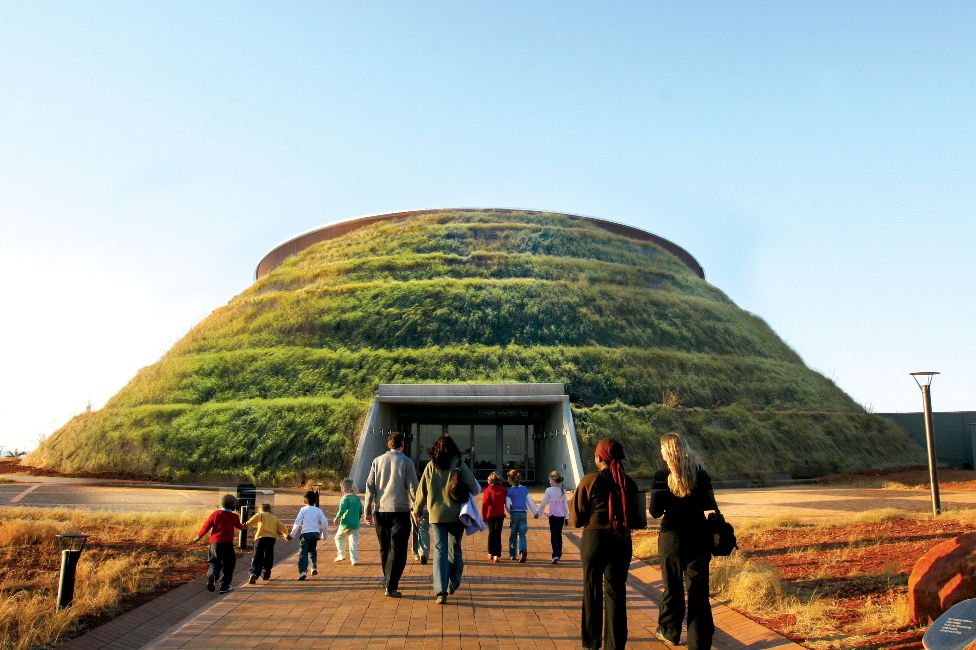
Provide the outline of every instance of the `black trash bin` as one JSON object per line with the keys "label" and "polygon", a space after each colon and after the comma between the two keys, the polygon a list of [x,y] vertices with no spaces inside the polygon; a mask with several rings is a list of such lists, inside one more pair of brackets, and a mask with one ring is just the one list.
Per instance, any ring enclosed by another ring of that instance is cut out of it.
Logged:
{"label": "black trash bin", "polygon": [[246,507],[250,513],[255,512],[256,498],[257,496],[255,484],[246,483],[237,485],[237,490],[238,508],[242,508]]}

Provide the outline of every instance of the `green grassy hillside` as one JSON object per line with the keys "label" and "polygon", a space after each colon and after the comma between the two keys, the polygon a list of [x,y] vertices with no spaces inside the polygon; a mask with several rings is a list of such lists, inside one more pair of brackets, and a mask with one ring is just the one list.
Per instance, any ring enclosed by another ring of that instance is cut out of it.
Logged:
{"label": "green grassy hillside", "polygon": [[862,410],[830,381],[805,367],[799,358],[761,319],[742,310],[669,253],[652,244],[612,234],[582,218],[540,212],[453,211],[373,224],[294,255],[195,327],[157,363],[140,371],[101,411],[76,417],[32,454],[27,462],[74,471],[124,471],[166,478],[253,478],[265,482],[344,476],[352,460],[358,427],[378,382],[559,382],[567,384],[584,446],[605,434],[626,440],[635,467],[647,471],[657,463],[656,438],[670,428],[685,431],[705,450],[718,477],[775,473],[810,475],[853,468],[918,462],[921,453],[904,432]]}

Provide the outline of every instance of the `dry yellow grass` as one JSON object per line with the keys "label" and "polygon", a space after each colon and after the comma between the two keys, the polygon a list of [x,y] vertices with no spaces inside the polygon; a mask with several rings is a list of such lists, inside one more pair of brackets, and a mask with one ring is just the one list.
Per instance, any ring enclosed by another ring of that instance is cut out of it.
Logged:
{"label": "dry yellow grass", "polygon": [[[932,515],[885,508],[809,524],[785,517],[753,522],[737,528],[742,548],[761,549],[772,542],[779,556],[796,557],[810,554],[814,548],[809,539],[825,539],[821,531],[828,528],[845,526],[849,529],[819,551],[812,572],[798,580],[784,581],[777,567],[759,559],[748,559],[748,552],[712,560],[711,583],[712,595],[738,610],[768,623],[789,636],[803,640],[805,646],[818,650],[869,647],[882,635],[904,635],[909,629],[908,597],[904,592],[904,569],[894,560],[865,574],[858,561],[873,549],[893,542],[886,537],[863,532],[896,520],[933,521]],[[829,588],[821,589],[818,585],[847,579],[854,585],[875,579],[880,591],[860,601],[853,615],[849,602]],[[656,538],[648,532],[635,537],[635,555],[652,562],[657,562]],[[937,520],[958,522],[962,527],[976,526],[976,509],[962,508],[945,511]]]}
{"label": "dry yellow grass", "polygon": [[[200,548],[190,548],[186,543],[194,534],[205,513],[147,514],[115,514],[68,510],[53,510],[18,508],[0,508],[0,647],[14,649],[51,647],[71,635],[79,619],[117,613],[124,599],[135,594],[154,591],[165,585],[190,577],[203,566]],[[68,532],[90,533],[89,543],[78,564],[74,601],[70,608],[60,611],[55,608],[60,555],[56,535]]]}
{"label": "dry yellow grass", "polygon": [[778,516],[764,519],[747,521],[735,526],[738,533],[744,533],[748,532],[753,533],[774,529],[801,528],[810,524],[805,524],[795,517],[785,516]]}
{"label": "dry yellow grass", "polygon": [[[881,508],[864,511],[845,521],[844,523],[853,523],[857,524],[889,522],[898,519],[906,519],[917,518],[918,515],[902,509],[894,508]],[[834,522],[835,525],[840,522]]]}
{"label": "dry yellow grass", "polygon": [[633,531],[633,552],[634,556],[639,558],[646,562],[653,564],[658,563],[658,536],[657,531],[643,530],[643,531]]}

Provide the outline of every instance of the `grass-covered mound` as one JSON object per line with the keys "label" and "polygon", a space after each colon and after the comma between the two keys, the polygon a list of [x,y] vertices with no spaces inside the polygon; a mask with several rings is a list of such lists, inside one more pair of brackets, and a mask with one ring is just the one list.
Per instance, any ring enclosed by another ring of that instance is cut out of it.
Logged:
{"label": "grass-covered mound", "polygon": [[560,382],[568,385],[583,445],[605,434],[624,438],[634,464],[647,471],[657,462],[657,436],[670,429],[684,430],[705,450],[716,477],[773,473],[801,475],[919,462],[920,451],[901,430],[867,413],[827,379],[809,369],[761,319],[742,310],[673,255],[651,243],[613,234],[586,219],[553,213],[463,210],[434,212],[367,226],[297,253],[195,327],[157,363],[140,371],[101,411],[78,416],[47,440],[26,462],[71,471],[126,471],[166,478],[254,478],[262,482],[341,477],[349,470],[359,426],[378,382]]}

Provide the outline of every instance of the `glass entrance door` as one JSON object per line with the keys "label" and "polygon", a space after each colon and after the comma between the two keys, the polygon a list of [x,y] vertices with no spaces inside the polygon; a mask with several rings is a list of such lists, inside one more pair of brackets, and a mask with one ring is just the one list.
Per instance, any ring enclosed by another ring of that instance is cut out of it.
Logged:
{"label": "glass entrance door", "polygon": [[500,470],[501,465],[499,461],[498,450],[498,425],[489,425],[477,424],[473,426],[472,443],[472,468],[478,481],[487,481],[488,476],[491,472]]}
{"label": "glass entrance door", "polygon": [[510,469],[518,469],[524,482],[533,482],[535,478],[535,449],[532,424],[489,424],[425,423],[412,423],[411,430],[413,441],[411,452],[419,471],[424,468],[429,459],[429,450],[433,443],[440,435],[449,434],[455,441],[462,453],[462,457],[472,470],[479,481],[485,482],[491,472],[497,472],[503,476]]}

